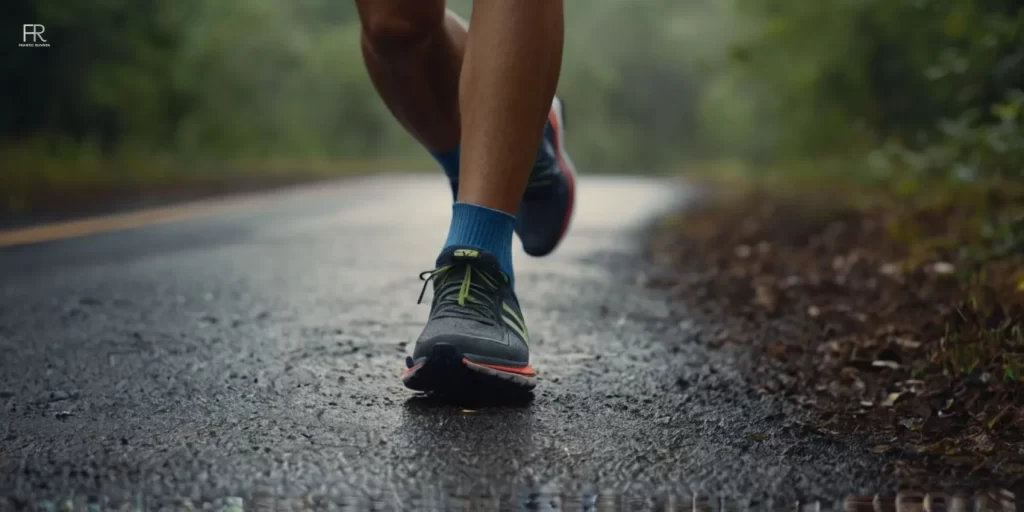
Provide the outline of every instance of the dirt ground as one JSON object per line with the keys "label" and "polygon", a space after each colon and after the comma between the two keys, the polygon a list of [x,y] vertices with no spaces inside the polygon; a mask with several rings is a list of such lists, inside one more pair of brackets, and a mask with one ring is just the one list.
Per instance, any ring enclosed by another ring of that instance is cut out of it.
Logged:
{"label": "dirt ground", "polygon": [[745,346],[756,352],[745,372],[751,386],[764,393],[786,396],[811,412],[819,431],[833,436],[860,439],[875,452],[891,455],[890,470],[904,478],[922,475],[966,476],[1012,484],[1024,481],[1024,291],[1020,203],[1008,201],[907,203],[894,198],[866,203],[849,200],[856,195],[828,189],[785,190],[761,186],[718,188],[707,189],[704,199],[665,221],[647,247],[654,261],[677,269],[669,277],[651,280],[651,286],[667,289],[705,320],[725,329],[713,343]]}

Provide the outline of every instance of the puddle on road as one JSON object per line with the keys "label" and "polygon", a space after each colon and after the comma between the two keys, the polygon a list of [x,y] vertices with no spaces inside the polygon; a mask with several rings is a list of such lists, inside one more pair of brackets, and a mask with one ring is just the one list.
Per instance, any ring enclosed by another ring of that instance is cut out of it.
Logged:
{"label": "puddle on road", "polygon": [[401,498],[393,492],[379,493],[364,488],[360,495],[333,492],[328,496],[312,496],[295,499],[280,499],[266,493],[255,493],[251,498],[227,497],[209,502],[193,502],[188,499],[159,500],[137,495],[127,502],[115,503],[93,497],[50,501],[44,500],[33,503],[0,501],[0,509],[27,510],[46,512],[69,511],[138,511],[167,510],[232,512],[255,511],[261,512],[330,510],[346,511],[383,510],[455,510],[594,511],[660,511],[723,512],[769,510],[804,512],[842,511],[847,512],[938,512],[1009,512],[1017,510],[1017,494],[1005,488],[975,492],[906,490],[897,493],[846,497],[833,500],[816,500],[769,506],[752,502],[711,497],[658,494],[651,496],[631,496],[612,493],[560,493],[526,492],[516,495],[483,496],[471,497],[439,493]]}

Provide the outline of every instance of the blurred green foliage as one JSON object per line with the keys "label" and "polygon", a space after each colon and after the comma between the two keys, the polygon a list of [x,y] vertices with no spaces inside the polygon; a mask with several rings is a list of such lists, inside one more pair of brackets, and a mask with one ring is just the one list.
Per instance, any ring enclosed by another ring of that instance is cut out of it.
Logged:
{"label": "blurred green foliage", "polygon": [[759,131],[767,137],[738,140],[748,155],[794,156],[859,155],[870,150],[868,163],[874,172],[885,178],[900,169],[931,177],[973,180],[980,177],[1023,178],[1024,169],[1024,6],[1013,0],[838,0],[802,3],[758,0],[735,0],[745,27],[732,49],[741,65],[725,75],[749,85],[741,89],[761,99],[756,103]]}
{"label": "blurred green foliage", "polygon": [[[856,172],[888,176],[900,170],[959,179],[1024,177],[1024,11],[1016,0],[831,0],[800,2],[774,0],[567,0],[567,40],[560,94],[568,100],[574,158],[591,171],[672,170],[690,161],[731,159],[763,165],[794,160],[848,158],[865,163]],[[367,160],[426,156],[379,102],[362,65],[355,8],[350,0],[96,0],[84,3],[53,0],[6,0],[2,31],[6,47],[0,69],[0,154],[6,155],[0,183],[32,181],[40,168],[55,169],[46,180],[60,180],[60,166],[103,168],[106,162],[127,161],[120,173],[140,173],[139,160],[181,167],[181,162]],[[19,48],[22,23],[44,23],[50,48]],[[468,15],[470,0],[452,1],[457,11]]]}

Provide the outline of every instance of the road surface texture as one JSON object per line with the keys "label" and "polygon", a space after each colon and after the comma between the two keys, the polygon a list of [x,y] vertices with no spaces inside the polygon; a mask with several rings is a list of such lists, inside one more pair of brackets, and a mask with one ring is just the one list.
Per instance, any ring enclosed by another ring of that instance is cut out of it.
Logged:
{"label": "road surface texture", "polygon": [[800,416],[783,404],[747,390],[733,367],[733,354],[703,348],[700,330],[660,297],[636,283],[648,269],[638,250],[646,221],[686,196],[686,191],[662,180],[594,178],[582,182],[574,226],[565,244],[550,258],[532,259],[517,253],[518,289],[534,339],[533,358],[542,377],[532,401],[460,405],[419,398],[401,386],[398,376],[429,308],[418,304],[419,272],[430,269],[447,229],[450,196],[441,175],[372,177],[283,191],[252,200],[226,199],[227,207],[165,223],[0,249],[0,508],[119,510],[232,510],[503,508],[607,510],[674,503],[682,509],[719,506],[792,508],[799,498],[837,504],[850,493],[871,495],[890,484],[878,477],[882,457],[809,435],[794,422]]}

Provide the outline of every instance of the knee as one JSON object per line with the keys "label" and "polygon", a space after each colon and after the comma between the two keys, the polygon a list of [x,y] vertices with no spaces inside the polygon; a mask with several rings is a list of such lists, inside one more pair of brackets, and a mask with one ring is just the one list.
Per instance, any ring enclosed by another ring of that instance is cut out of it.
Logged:
{"label": "knee", "polygon": [[[443,8],[437,11],[409,2],[392,2],[376,0],[370,0],[370,4],[378,1],[362,17],[364,43],[368,44],[374,53],[383,58],[394,59],[425,45],[443,29],[444,17]],[[429,4],[434,2],[424,1],[423,4]]]}

